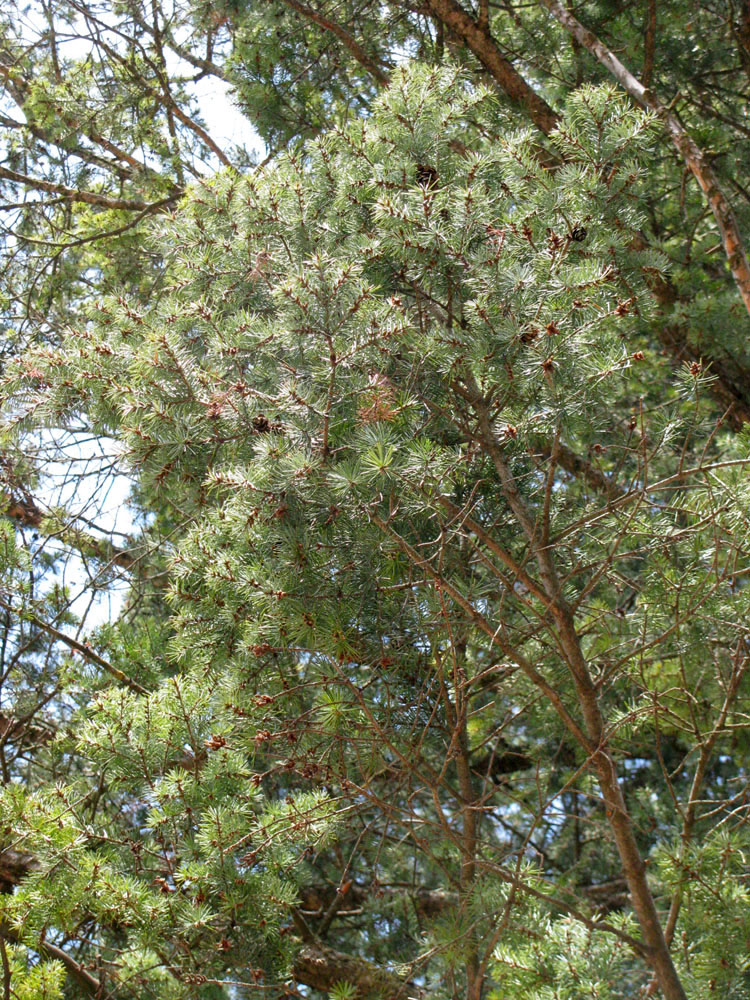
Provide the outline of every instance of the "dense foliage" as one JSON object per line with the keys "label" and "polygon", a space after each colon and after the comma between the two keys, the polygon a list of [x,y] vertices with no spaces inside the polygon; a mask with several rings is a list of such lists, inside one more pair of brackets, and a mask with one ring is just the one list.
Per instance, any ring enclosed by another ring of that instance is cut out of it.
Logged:
{"label": "dense foliage", "polygon": [[[24,121],[5,114],[6,233],[0,564],[0,967],[5,998],[298,997],[523,1000],[748,997],[748,511],[747,263],[741,243],[748,202],[743,111],[750,63],[750,9],[585,3],[573,18],[554,2],[467,9],[453,3],[317,6],[288,1],[244,6],[45,5],[9,16],[1,55],[6,92]],[[229,84],[268,149],[262,161],[216,144],[191,89],[207,75]],[[130,521],[119,536],[106,500],[128,482]]]}

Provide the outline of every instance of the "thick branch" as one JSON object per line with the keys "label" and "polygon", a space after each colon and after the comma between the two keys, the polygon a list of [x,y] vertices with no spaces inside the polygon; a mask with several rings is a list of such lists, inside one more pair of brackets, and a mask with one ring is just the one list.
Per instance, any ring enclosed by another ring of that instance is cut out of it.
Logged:
{"label": "thick branch", "polygon": [[588,750],[592,767],[596,773],[607,815],[641,929],[648,958],[666,1000],[686,1000],[686,995],[670,955],[652,893],[646,878],[646,868],[636,840],[632,822],[618,777],[615,761],[607,746],[605,724],[597,694],[576,628],[574,614],[564,595],[556,567],[553,548],[544,543],[537,521],[520,491],[494,432],[487,405],[473,384],[464,393],[472,401],[482,435],[482,442],[496,469],[504,496],[528,542],[530,552],[537,564],[539,577],[549,598],[549,609],[556,625],[560,651],[574,681],[585,730],[582,746]]}
{"label": "thick branch", "polygon": [[9,893],[17,886],[26,875],[38,869],[39,863],[33,856],[16,850],[12,848],[8,848],[0,852],[0,892]]}
{"label": "thick branch", "polygon": [[363,1000],[409,1000],[423,996],[423,992],[410,982],[364,959],[337,951],[322,943],[314,942],[303,945],[294,962],[293,971],[294,978],[303,985],[326,992],[331,990],[336,983],[344,980],[357,985],[357,996]]}
{"label": "thick branch", "polygon": [[[83,991],[86,995],[99,1000],[113,1000],[112,995],[105,990],[101,982],[89,972],[66,951],[46,941],[40,941],[38,945],[33,946],[36,951],[60,962],[66,969],[69,975]],[[18,944],[22,937],[4,922],[0,926],[0,938]]]}
{"label": "thick branch", "polygon": [[380,86],[386,86],[388,82],[388,76],[366,52],[351,34],[338,23],[324,16],[298,0],[282,0],[286,5],[307,19],[335,35],[349,52],[374,78]]}
{"label": "thick branch", "polygon": [[432,14],[437,18],[467,46],[511,100],[525,109],[539,129],[547,135],[555,129],[559,121],[559,116],[535,91],[504,56],[487,26],[478,22],[454,0],[427,0],[427,5]]}
{"label": "thick branch", "polygon": [[[588,460],[582,457],[566,445],[559,443],[557,447],[556,459],[559,466],[571,475],[583,480],[590,488],[612,500],[618,499],[626,494],[626,490],[598,469]],[[551,448],[542,448],[545,458],[549,458],[551,454]]]}

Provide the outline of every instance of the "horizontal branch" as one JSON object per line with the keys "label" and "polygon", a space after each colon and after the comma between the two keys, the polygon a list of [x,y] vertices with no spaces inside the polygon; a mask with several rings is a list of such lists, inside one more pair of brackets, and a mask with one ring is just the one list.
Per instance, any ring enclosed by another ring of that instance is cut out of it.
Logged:
{"label": "horizontal branch", "polygon": [[16,183],[22,184],[29,188],[57,195],[70,201],[89,204],[107,209],[145,212],[158,211],[182,197],[183,191],[178,189],[168,196],[152,203],[139,200],[115,198],[89,191],[78,189],[25,174],[0,166],[0,178]]}
{"label": "horizontal branch", "polygon": [[298,983],[328,993],[338,982],[345,981],[356,984],[358,1000],[416,1000],[424,995],[423,991],[407,980],[364,959],[340,952],[320,942],[315,941],[304,943],[293,964],[293,975]]}

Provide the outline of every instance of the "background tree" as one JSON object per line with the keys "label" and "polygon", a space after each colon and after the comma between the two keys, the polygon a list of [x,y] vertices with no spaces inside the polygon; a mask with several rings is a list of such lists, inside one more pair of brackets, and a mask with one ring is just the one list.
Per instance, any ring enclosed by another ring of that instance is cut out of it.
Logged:
{"label": "background tree", "polygon": [[[464,8],[437,0],[420,9],[278,5],[227,8],[53,7],[7,26],[6,92],[19,111],[8,123],[6,189],[17,208],[6,259],[8,344],[6,391],[2,764],[3,977],[6,996],[193,996],[272,995],[514,997],[746,996],[745,782],[747,505],[743,170],[744,13],[701,8],[665,38],[653,7],[587,5],[573,16],[555,5]],[[228,80],[269,150],[262,170],[218,146],[197,114],[190,87],[206,73]],[[116,470],[132,478],[136,526],[121,540],[72,511]],[[70,554],[97,594],[129,581],[124,611],[89,635],[59,569]],[[53,458],[79,490],[69,509],[46,510],[43,459]],[[645,115],[601,83],[610,76],[652,113]],[[66,34],[86,41],[82,55],[64,57]]]}

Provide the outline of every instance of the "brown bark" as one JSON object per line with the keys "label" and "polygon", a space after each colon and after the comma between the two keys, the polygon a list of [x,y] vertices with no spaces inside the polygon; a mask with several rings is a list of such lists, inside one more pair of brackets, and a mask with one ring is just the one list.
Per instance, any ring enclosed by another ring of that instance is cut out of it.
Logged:
{"label": "brown bark", "polygon": [[0,893],[9,893],[17,886],[26,875],[38,868],[38,863],[34,856],[9,848],[0,852]]}
{"label": "brown bark", "polygon": [[547,530],[532,515],[518,489],[514,477],[505,461],[501,445],[496,439],[486,405],[474,385],[468,387],[478,419],[481,440],[496,469],[504,496],[521,530],[526,537],[531,554],[537,564],[538,574],[549,599],[549,611],[555,623],[559,646],[574,683],[586,737],[582,741],[578,727],[572,733],[589,755],[590,763],[596,774],[625,878],[641,930],[648,959],[666,1000],[688,1000],[671,958],[653,896],[646,878],[646,866],[640,854],[627,806],[618,779],[615,761],[607,747],[605,722],[599,705],[597,690],[589,671],[576,629],[574,615],[564,596],[555,567],[553,548],[544,543]]}
{"label": "brown bark", "polygon": [[559,121],[559,116],[535,91],[505,57],[490,32],[489,27],[479,23],[454,0],[427,0],[427,6],[433,15],[467,46],[511,100],[526,110],[532,120],[546,136],[555,129]]}
{"label": "brown bark", "polygon": [[114,198],[94,192],[71,188],[64,185],[31,176],[0,166],[0,178],[24,185],[28,188],[42,191],[56,195],[70,201],[91,204],[102,208],[120,210],[144,212],[157,211],[181,197],[182,191],[177,191],[166,198],[150,203],[138,200]]}
{"label": "brown bark", "polygon": [[743,69],[750,80],[750,0],[741,0],[741,9],[739,17],[739,22],[735,30],[735,35],[737,40],[739,53]]}
{"label": "brown bark", "polygon": [[[65,967],[70,977],[86,995],[98,1000],[114,1000],[110,992],[105,989],[102,983],[68,953],[64,950],[48,942],[41,940],[34,950],[43,955],[59,962]],[[4,922],[0,922],[0,939],[15,943],[19,942],[21,938],[19,934]]]}
{"label": "brown bark", "polygon": [[[591,461],[584,458],[570,448],[562,444],[558,444],[556,455],[557,464],[566,472],[582,480],[596,492],[611,500],[616,500],[625,495],[627,491],[619,484],[593,465]],[[548,459],[551,455],[551,448],[542,446],[541,450],[544,457]]]}
{"label": "brown bark", "polygon": [[[358,908],[366,904],[374,892],[390,897],[406,898],[420,918],[428,920],[437,918],[448,910],[455,910],[460,904],[459,893],[439,889],[403,888],[399,887],[358,885],[354,882],[347,890],[345,911],[352,906]],[[600,884],[576,887],[575,893],[592,906],[598,914],[605,914],[629,905],[626,882],[622,877]],[[313,921],[329,910],[337,895],[336,886],[308,886],[300,890],[300,901],[303,914],[314,927]],[[3,857],[0,853],[0,877],[3,870]],[[557,905],[558,900],[553,900],[553,905]]]}
{"label": "brown bark", "polygon": [[320,942],[310,942],[303,945],[295,960],[292,972],[298,983],[323,991],[328,991],[338,982],[344,980],[354,983],[357,987],[359,1000],[416,1000],[424,995],[422,991],[410,982],[364,959],[340,952]]}
{"label": "brown bark", "polygon": [[337,37],[349,52],[374,78],[380,86],[386,86],[388,82],[388,76],[368,54],[350,33],[338,23],[297,0],[282,0],[285,4],[293,10]]}

